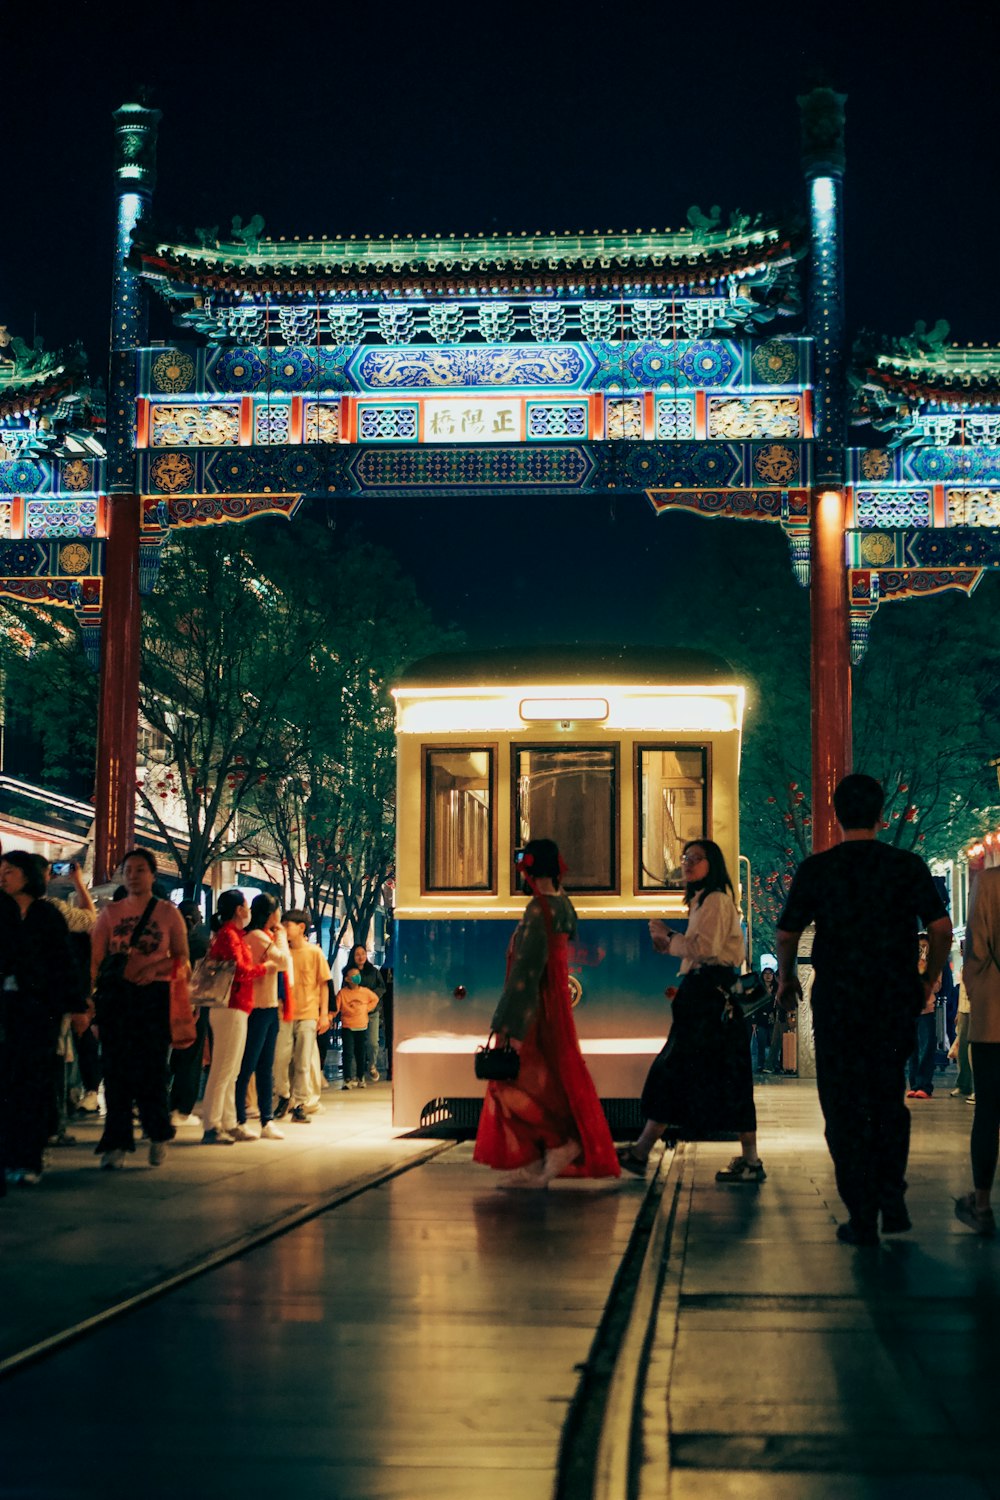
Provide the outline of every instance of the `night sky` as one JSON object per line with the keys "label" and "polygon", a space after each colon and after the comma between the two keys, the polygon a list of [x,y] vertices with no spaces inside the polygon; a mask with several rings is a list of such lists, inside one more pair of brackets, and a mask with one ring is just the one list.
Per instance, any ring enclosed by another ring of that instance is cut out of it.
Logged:
{"label": "night sky", "polygon": [[[210,226],[260,212],[274,235],[682,227],[689,204],[778,213],[804,208],[795,95],[820,81],[848,94],[848,169],[845,186],[849,323],[896,334],[945,317],[960,342],[1000,342],[996,279],[996,7],[992,4],[733,4],[320,6],[53,4],[7,8],[2,24],[4,231],[0,238],[0,322],[29,340],[36,329],[51,349],[81,338],[96,373],[105,368],[114,209],[110,111],[145,82],[162,112],[155,218],[164,226]],[[547,590],[553,639],[660,639],[676,581],[710,567],[715,548],[740,548],[743,526],[675,517],[656,521],[644,500],[537,500],[518,512],[503,503],[339,502],[337,528],[357,525],[398,552],[441,618],[465,627],[474,643],[524,638],[525,602]],[[791,577],[779,535],[764,550]],[[170,337],[169,319],[156,307],[151,336]]]}

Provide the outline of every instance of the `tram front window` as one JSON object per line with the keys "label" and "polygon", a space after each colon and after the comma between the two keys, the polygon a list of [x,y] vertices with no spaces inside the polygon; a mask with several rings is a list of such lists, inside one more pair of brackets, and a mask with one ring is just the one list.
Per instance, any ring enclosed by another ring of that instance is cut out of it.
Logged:
{"label": "tram front window", "polygon": [[707,806],[706,750],[702,747],[647,746],[638,748],[637,780],[640,790],[639,890],[678,889],[685,885],[680,863],[683,846],[688,841],[706,836]]}
{"label": "tram front window", "polygon": [[516,829],[518,846],[533,838],[552,838],[558,843],[568,866],[567,885],[572,892],[617,890],[616,750],[585,747],[527,748],[516,751]]}
{"label": "tram front window", "polygon": [[490,749],[456,749],[426,751],[426,889],[430,891],[489,891],[493,890],[493,755]]}

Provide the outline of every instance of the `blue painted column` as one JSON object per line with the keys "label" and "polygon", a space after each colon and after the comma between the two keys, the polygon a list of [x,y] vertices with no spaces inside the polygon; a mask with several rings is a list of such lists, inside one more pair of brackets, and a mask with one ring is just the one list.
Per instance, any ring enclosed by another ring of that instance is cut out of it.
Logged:
{"label": "blue painted column", "polygon": [[850,771],[852,762],[850,623],[845,547],[846,529],[845,459],[846,455],[846,375],[842,189],[844,168],[844,97],[824,87],[800,99],[804,167],[809,193],[811,244],[808,314],[813,351],[814,427],[810,531],[811,692],[813,849],[819,851],[840,840],[831,798],[837,782]]}
{"label": "blue painted column", "polygon": [[95,791],[95,877],[107,881],[126,850],[134,843],[140,655],[139,543],[141,524],[141,500],[137,493],[135,435],[137,350],[146,342],[148,325],[146,294],[141,281],[126,265],[132,231],[149,210],[155,182],[156,142],[160,112],[138,104],[125,104],[115,112],[115,166],[118,206],[114,260],[107,430],[108,530],[105,564],[98,743]]}

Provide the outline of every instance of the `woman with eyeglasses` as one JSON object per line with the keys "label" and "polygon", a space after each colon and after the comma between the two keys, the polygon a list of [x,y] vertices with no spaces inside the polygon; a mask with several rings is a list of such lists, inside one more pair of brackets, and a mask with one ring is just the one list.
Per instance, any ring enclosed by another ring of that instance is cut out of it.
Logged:
{"label": "woman with eyeglasses", "polygon": [[767,1175],[757,1151],[752,1065],[747,1026],[738,1004],[730,999],[730,990],[746,957],[740,916],[722,850],[712,840],[698,839],[684,845],[682,863],[689,920],[684,933],[656,919],[648,924],[655,950],[680,959],[681,983],[673,999],[671,1031],[667,1043],[651,1067],[640,1101],[646,1124],[635,1144],[618,1152],[622,1166],[635,1175],[643,1175],[652,1145],[666,1133],[694,1139],[721,1132],[737,1131],[742,1152],[715,1176],[719,1182],[762,1183]]}

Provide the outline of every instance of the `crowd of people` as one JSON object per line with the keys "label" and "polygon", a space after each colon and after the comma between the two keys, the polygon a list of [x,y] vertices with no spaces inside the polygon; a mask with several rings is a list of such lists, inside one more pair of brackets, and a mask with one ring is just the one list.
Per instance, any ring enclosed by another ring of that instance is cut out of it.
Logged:
{"label": "crowd of people", "polygon": [[[103,1170],[121,1169],[136,1148],[136,1123],[147,1141],[149,1165],[162,1166],[179,1126],[197,1125],[204,1145],[232,1146],[244,1140],[283,1140],[278,1119],[308,1126],[320,1105],[325,1049],[339,1023],[345,1038],[344,1090],[378,1081],[379,1029],[391,990],[391,972],[375,969],[363,944],[354,948],[339,990],[322,949],[306,939],[311,920],[305,910],[282,911],[275,897],[261,892],[249,904],[239,888],[219,896],[210,932],[195,901],[172,902],[156,892],[157,862],[149,850],[132,849],[121,862],[122,885],[99,913],[77,865],[55,870],[37,854],[15,849],[0,856],[0,1191],[41,1182],[48,1148],[73,1142],[66,1129],[69,1113],[102,1118],[102,1132],[96,1148]],[[222,1003],[197,1006],[190,994],[192,970],[204,960],[231,977]],[[49,888],[67,876],[76,892],[72,902]]]}
{"label": "crowd of people", "polygon": [[[501,1187],[541,1189],[558,1177],[642,1176],[658,1139],[738,1135],[740,1151],[715,1177],[721,1183],[761,1185],[767,1176],[757,1145],[753,1068],[773,1070],[802,995],[796,970],[803,932],[813,932],[811,1004],[818,1094],[838,1190],[849,1216],[836,1230],[841,1242],[864,1248],[912,1227],[905,1200],[911,1114],[906,1101],[930,1099],[938,1053],[938,1023],[953,934],[945,904],[923,859],[879,840],[884,793],[873,777],[851,774],[833,795],[843,841],[799,865],[777,925],[777,971],[766,978],[765,1051],[743,1013],[738,979],[746,959],[740,911],[721,848],[709,839],[691,840],[682,851],[688,921],[682,929],[655,919],[648,924],[653,948],[680,961],[668,1040],[649,1071],[640,1102],[645,1123],[636,1141],[616,1150],[577,1039],[570,996],[567,946],[576,933],[576,912],[561,885],[566,867],[554,840],[532,839],[518,857],[522,888],[530,900],[509,945],[506,982],[491,1026],[495,1040],[473,1158],[497,1170]],[[119,1169],[133,1150],[136,1115],[149,1144],[149,1164],[161,1166],[178,1124],[200,1123],[206,1146],[283,1138],[279,1120],[308,1125],[323,1086],[322,1065],[334,1025],[341,1026],[345,1091],[379,1080],[377,1043],[386,1005],[386,980],[361,944],[352,950],[338,990],[322,950],[305,940],[310,918],[261,892],[250,904],[238,888],[219,896],[210,937],[195,903],[176,905],[156,894],[154,855],[136,848],[122,862],[122,889],[99,915],[77,871],[78,906],[47,896],[45,862],[21,850],[0,859],[0,1141],[5,1185],[40,1181],[46,1147],[64,1128],[65,1054],[74,1036],[83,1110],[95,1108],[102,1074],[106,1110],[98,1151],[103,1169]],[[972,1188],[954,1202],[958,1220],[984,1237],[996,1233],[991,1199],[1000,1139],[1000,868],[981,873],[970,906],[952,1055],[960,1065],[954,1093],[973,1102]],[[195,1016],[186,993],[193,960],[231,975],[224,995]],[[866,1035],[863,1049],[843,1044],[860,1027]]]}

